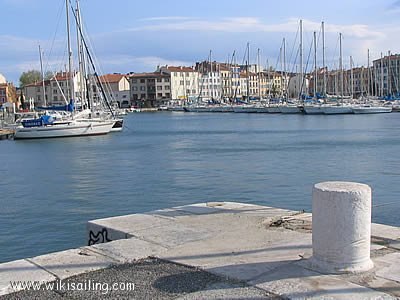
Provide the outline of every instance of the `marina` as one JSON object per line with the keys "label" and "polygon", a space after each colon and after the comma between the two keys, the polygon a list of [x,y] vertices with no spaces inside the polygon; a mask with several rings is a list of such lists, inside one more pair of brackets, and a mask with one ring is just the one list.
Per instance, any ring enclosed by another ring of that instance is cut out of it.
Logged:
{"label": "marina", "polygon": [[204,201],[234,201],[279,207],[287,209],[310,211],[310,188],[314,183],[327,180],[347,180],[365,183],[373,186],[373,199],[372,216],[373,222],[396,226],[400,225],[397,212],[400,208],[398,200],[399,188],[398,151],[400,143],[395,137],[399,134],[400,120],[397,113],[364,115],[314,115],[259,114],[162,112],[158,113],[135,113],[126,115],[124,119],[125,127],[122,131],[102,136],[12,141],[8,140],[1,141],[1,196],[0,226],[6,233],[1,240],[0,255],[2,262],[81,246],[87,244],[83,237],[88,220],[140,212]]}

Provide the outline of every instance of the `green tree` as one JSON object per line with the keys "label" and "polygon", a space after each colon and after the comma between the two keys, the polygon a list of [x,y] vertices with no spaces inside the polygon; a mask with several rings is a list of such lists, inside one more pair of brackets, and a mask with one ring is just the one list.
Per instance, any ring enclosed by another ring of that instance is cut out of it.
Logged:
{"label": "green tree", "polygon": [[37,82],[39,82],[42,78],[41,72],[36,70],[30,70],[26,72],[24,72],[22,73],[19,79],[19,81],[20,87],[24,87],[25,85]]}

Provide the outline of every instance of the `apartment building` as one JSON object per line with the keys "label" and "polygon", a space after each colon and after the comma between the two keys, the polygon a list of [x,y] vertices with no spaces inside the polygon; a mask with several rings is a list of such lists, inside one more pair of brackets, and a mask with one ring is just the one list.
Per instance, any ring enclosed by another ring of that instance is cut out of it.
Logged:
{"label": "apartment building", "polygon": [[399,83],[400,75],[400,54],[390,54],[380,58],[373,61],[373,77],[374,85],[372,88],[377,96],[398,95],[400,91]]}
{"label": "apartment building", "polygon": [[[123,108],[127,108],[131,106],[130,99],[130,83],[126,75],[115,73],[113,74],[106,74],[99,77],[99,79],[102,84],[107,98],[111,104],[115,103],[118,107]],[[98,89],[96,89],[96,93],[99,93]]]}
{"label": "apartment building", "polygon": [[212,62],[206,61],[196,63],[195,69],[198,73],[199,79],[199,95],[203,100],[208,101],[220,100],[223,96],[223,82],[220,70],[221,68],[221,64],[214,61]]}
{"label": "apartment building", "polygon": [[171,99],[171,78],[170,74],[164,73],[160,71],[149,73],[134,73],[129,75],[130,91],[130,97],[132,105],[136,107],[156,107],[167,104]]}
{"label": "apartment building", "polygon": [[174,66],[170,66],[166,65],[166,66],[159,67],[157,71],[166,74],[170,76],[170,91],[171,99],[175,102],[180,102],[184,103],[199,96],[199,74],[194,67]]}
{"label": "apartment building", "polygon": [[43,89],[43,82],[38,82],[26,85],[23,89],[23,93],[28,100],[33,101],[35,106],[53,106],[64,105],[68,103],[71,99],[75,99],[76,103],[79,104],[82,98],[85,93],[85,89],[81,82],[81,77],[79,72],[74,72],[72,75],[73,91],[73,95],[71,95],[70,82],[70,76],[69,72],[59,72],[49,80],[44,80],[44,92]]}
{"label": "apartment building", "polygon": [[0,82],[0,106],[5,103],[9,102],[16,103],[18,99],[17,98],[16,90],[15,86],[11,83],[5,82]]}

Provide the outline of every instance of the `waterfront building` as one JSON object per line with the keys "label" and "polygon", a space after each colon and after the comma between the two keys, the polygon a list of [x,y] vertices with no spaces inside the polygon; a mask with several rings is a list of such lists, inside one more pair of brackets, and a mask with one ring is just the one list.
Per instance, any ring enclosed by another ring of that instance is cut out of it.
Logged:
{"label": "waterfront building", "polygon": [[16,103],[18,99],[17,98],[16,90],[15,86],[11,83],[7,82],[4,76],[0,74],[0,106],[3,104],[8,102],[12,103]]}
{"label": "waterfront building", "polygon": [[400,54],[389,54],[388,55],[380,58],[373,61],[373,80],[374,84],[373,89],[375,91],[375,95],[378,96],[398,95],[400,91],[399,83],[400,75]]}
{"label": "waterfront building", "polygon": [[350,69],[345,71],[345,80],[344,78],[345,86],[345,95],[350,95],[354,98],[358,98],[362,96],[371,95],[371,89],[369,77],[368,71],[369,71],[367,67],[361,66],[363,67],[358,67]]}
{"label": "waterfront building", "polygon": [[[199,74],[194,67],[176,66],[170,66],[166,65],[158,68],[157,71],[170,76],[170,95],[171,99],[174,103],[185,104],[190,100],[198,97],[199,93]],[[157,87],[161,92],[161,86]]]}
{"label": "waterfront building", "polygon": [[171,99],[171,78],[170,74],[162,72],[159,69],[159,71],[148,73],[132,73],[129,75],[130,91],[130,97],[132,105],[136,107],[157,107],[168,104]]}
{"label": "waterfront building", "polygon": [[291,98],[299,98],[300,94],[304,95],[308,95],[309,91],[309,81],[308,77],[304,76],[303,79],[300,74],[293,75],[295,76],[290,77],[288,84],[288,97]]}
{"label": "waterfront building", "polygon": [[[317,69],[317,73],[315,75],[315,71],[309,74],[309,79],[308,94],[314,96],[314,91],[321,96],[328,91],[325,89],[327,89],[328,74],[329,73],[326,67],[325,68],[321,68]],[[314,89],[315,83],[316,81],[316,89]]]}
{"label": "waterfront building", "polygon": [[[72,77],[74,95],[70,96],[70,77],[69,72],[59,72],[54,75],[51,79],[34,83],[23,86],[23,93],[26,99],[33,101],[35,106],[53,106],[64,105],[68,103],[70,99],[75,99],[78,106],[81,102],[82,96],[86,94],[86,90],[84,86],[81,82],[81,77],[79,72],[73,72]],[[44,91],[42,90],[44,85]]]}
{"label": "waterfront building", "polygon": [[222,88],[222,82],[220,70],[220,63],[215,62],[202,61],[204,62],[197,63],[195,68],[199,75],[199,96],[202,100],[207,101],[221,101],[223,93]]}
{"label": "waterfront building", "polygon": [[224,100],[231,98],[233,98],[232,87],[232,71],[231,66],[230,66],[226,64],[221,64],[220,66],[221,86],[222,96],[220,97]]}
{"label": "waterfront building", "polygon": [[[103,75],[99,77],[100,81],[103,85],[106,96],[109,100],[111,104],[115,103],[120,108],[127,108],[131,106],[130,99],[130,85],[126,75],[116,73],[110,74]],[[99,93],[98,89],[96,89],[96,93]]]}

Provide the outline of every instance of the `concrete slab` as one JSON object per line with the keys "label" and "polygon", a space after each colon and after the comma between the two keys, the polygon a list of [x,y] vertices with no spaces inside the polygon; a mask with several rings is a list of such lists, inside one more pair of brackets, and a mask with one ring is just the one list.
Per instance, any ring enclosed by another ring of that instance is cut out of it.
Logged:
{"label": "concrete slab", "polygon": [[23,287],[12,286],[11,283],[22,282],[26,282],[26,283],[35,281],[38,282],[46,282],[51,281],[56,279],[56,277],[37,266],[30,262],[25,260],[18,260],[16,261],[0,264],[0,296],[8,294],[23,289]]}
{"label": "concrete slab", "polygon": [[263,290],[259,289],[253,287],[243,286],[243,284],[221,283],[217,283],[209,286],[204,290],[192,293],[176,298],[176,300],[187,300],[210,299],[227,299],[231,300],[238,299],[250,299],[255,300],[260,299],[271,299],[269,300],[277,299],[275,300],[281,299],[280,297],[267,292]]}
{"label": "concrete slab", "polygon": [[339,279],[334,276],[325,275],[306,269],[295,263],[290,263],[276,269],[272,272],[266,273],[259,277],[249,282],[249,283],[267,291],[272,292],[286,298],[293,299],[378,299],[395,299],[395,297],[343,280]]}
{"label": "concrete slab", "polygon": [[142,259],[150,256],[154,256],[159,255],[167,250],[167,248],[133,237],[125,240],[120,240],[102,244],[95,245],[91,247],[91,250],[99,253],[105,256],[110,257],[115,260],[122,263],[130,263],[136,260]]}
{"label": "concrete slab", "polygon": [[142,230],[133,230],[129,232],[130,236],[139,238],[140,239],[169,248],[175,247],[186,243],[198,240],[206,239],[212,235],[210,232],[201,228],[196,228],[192,226],[186,226],[177,222],[168,224],[170,226],[153,227]]}
{"label": "concrete slab", "polygon": [[[257,205],[228,202],[209,202],[132,215],[90,221],[88,227],[92,232],[92,240],[98,242],[109,242],[34,258],[31,263],[27,261],[18,262],[30,267],[36,272],[43,272],[49,281],[57,277],[67,280],[102,280],[110,284],[116,280],[133,280],[139,289],[132,293],[112,292],[109,297],[125,297],[174,299],[178,297],[185,299],[210,298],[261,297],[286,297],[292,299],[390,299],[400,296],[400,253],[398,249],[400,228],[373,223],[373,235],[371,251],[375,269],[362,274],[325,275],[310,269],[308,261],[312,254],[311,214]],[[0,268],[0,288],[5,287],[9,276],[2,275],[13,271],[2,264]],[[63,295],[67,297],[84,298],[102,296],[98,293],[72,292]],[[150,256],[160,257],[162,261],[143,259]],[[191,268],[168,263],[163,260],[195,267]],[[255,286],[251,289],[245,283]]]}
{"label": "concrete slab", "polygon": [[176,210],[187,212],[191,214],[210,214],[214,213],[221,212],[221,209],[211,205],[212,206],[208,206],[207,203],[200,203],[196,204],[189,205],[174,207],[175,211]]}
{"label": "concrete slab", "polygon": [[106,228],[110,228],[126,233],[132,232],[133,231],[142,230],[154,227],[168,226],[175,221],[147,214],[133,214],[131,215],[121,216],[90,221],[89,223],[98,225]]}
{"label": "concrete slab", "polygon": [[131,237],[133,232],[154,227],[167,227],[172,226],[175,220],[146,214],[134,214],[132,215],[122,216],[102,219],[89,221],[87,225],[87,231],[88,245],[103,243],[115,240],[124,239]]}
{"label": "concrete slab", "polygon": [[383,278],[394,281],[399,282],[400,282],[400,252],[396,252],[394,253],[388,254],[384,256],[376,258],[375,261],[382,264],[383,266],[376,271],[376,275]]}
{"label": "concrete slab", "polygon": [[96,244],[105,243],[110,242],[116,240],[124,239],[128,238],[127,233],[116,229],[114,228],[106,227],[100,224],[96,224],[95,222],[88,222],[87,225],[87,240],[86,244],[90,246]]}
{"label": "concrete slab", "polygon": [[372,237],[377,237],[385,239],[396,240],[400,240],[400,228],[382,224],[372,223],[371,228],[371,233]]}
{"label": "concrete slab", "polygon": [[118,260],[100,254],[95,252],[91,251],[90,247],[83,247],[85,248],[72,249],[48,254],[28,259],[33,263],[39,266],[48,272],[55,275],[58,279],[64,279],[76,275],[108,267],[113,264],[118,263]]}

